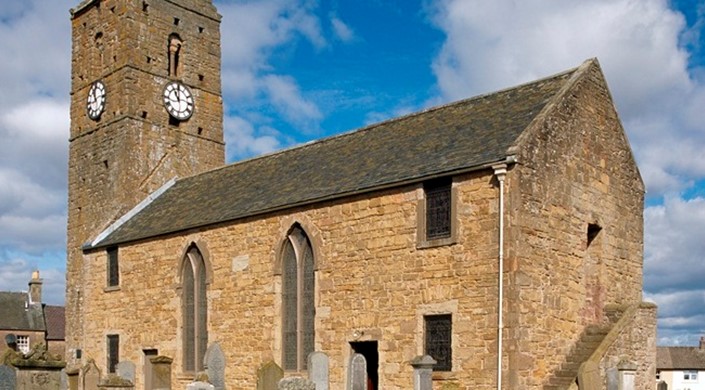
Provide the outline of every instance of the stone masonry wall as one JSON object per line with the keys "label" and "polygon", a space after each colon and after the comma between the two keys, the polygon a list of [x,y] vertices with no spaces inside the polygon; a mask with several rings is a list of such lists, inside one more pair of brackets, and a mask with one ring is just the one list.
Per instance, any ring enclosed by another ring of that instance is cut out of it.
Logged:
{"label": "stone masonry wall", "polygon": [[[525,136],[516,168],[508,174],[509,200],[508,242],[517,245],[508,245],[506,264],[508,275],[508,299],[505,307],[508,344],[508,380],[512,389],[540,389],[548,377],[559,368],[587,325],[604,322],[603,308],[607,304],[634,304],[641,301],[643,256],[642,241],[643,186],[629,147],[598,66],[592,63],[563,98],[541,127],[530,130]],[[602,229],[592,242],[588,245],[588,224],[598,224]]]}
{"label": "stone masonry wall", "polygon": [[[85,320],[82,313],[85,297],[91,297],[83,287],[96,270],[84,260],[80,247],[170,179],[194,174],[224,165],[220,70],[220,18],[210,1],[181,0],[177,1],[101,0],[80,9],[72,16],[72,63],[71,124],[69,155],[69,202],[68,206],[66,324],[67,360],[70,364],[82,337]],[[196,106],[193,116],[186,122],[171,123],[162,102],[163,88],[170,79],[176,79],[188,85],[194,94]],[[98,80],[104,81],[107,92],[105,110],[97,122],[86,116],[87,95],[91,84]],[[168,75],[168,36],[177,32],[183,41],[180,60],[181,68],[177,75]]]}
{"label": "stone masonry wall", "polygon": [[628,326],[624,328],[617,338],[608,348],[599,364],[602,377],[607,381],[607,370],[619,367],[621,363],[631,363],[636,365],[635,389],[651,390],[655,388],[656,368],[656,343],[657,309],[653,303],[643,303],[638,306],[636,314]]}
{"label": "stone masonry wall", "polygon": [[[456,245],[417,249],[417,203],[423,192],[420,185],[403,188],[229,224],[213,228],[120,247],[120,288],[106,291],[106,256],[103,250],[86,255],[86,281],[84,358],[106,363],[106,335],[120,334],[120,358],[141,365],[143,349],[158,349],[160,355],[173,357],[173,387],[182,387],[193,378],[182,371],[179,272],[184,251],[192,241],[198,244],[209,264],[208,304],[209,342],[218,342],[225,353],[226,367],[225,378],[229,388],[254,389],[257,369],[265,362],[273,360],[281,364],[280,276],[276,275],[277,254],[282,241],[293,224],[298,222],[309,235],[316,255],[316,349],[330,355],[331,388],[344,388],[351,341],[378,340],[380,389],[408,389],[413,387],[410,360],[423,353],[423,314],[453,313],[453,372],[433,374],[437,385],[470,384],[477,389],[490,389],[494,384],[496,337],[497,189],[491,179],[491,171],[456,178],[459,230]],[[143,378],[138,369],[137,388],[143,387]]]}

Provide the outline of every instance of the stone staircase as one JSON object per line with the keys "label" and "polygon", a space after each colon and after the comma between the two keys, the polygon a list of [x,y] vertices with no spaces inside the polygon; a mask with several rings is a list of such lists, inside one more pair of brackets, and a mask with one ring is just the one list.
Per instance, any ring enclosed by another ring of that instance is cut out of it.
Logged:
{"label": "stone staircase", "polygon": [[559,368],[551,375],[546,383],[543,387],[544,390],[562,390],[577,389],[576,380],[580,366],[583,362],[587,361],[594,351],[598,348],[609,332],[613,325],[613,321],[605,324],[587,326],[580,338]]}

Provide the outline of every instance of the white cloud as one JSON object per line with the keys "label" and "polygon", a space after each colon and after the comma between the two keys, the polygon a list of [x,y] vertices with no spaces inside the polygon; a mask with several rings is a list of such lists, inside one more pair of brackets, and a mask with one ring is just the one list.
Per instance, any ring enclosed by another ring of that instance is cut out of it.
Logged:
{"label": "white cloud", "polygon": [[[705,263],[702,258],[705,253],[705,241],[702,237],[702,233],[705,229],[705,198],[696,198],[689,200],[684,200],[679,197],[672,196],[666,198],[662,206],[648,207],[645,211],[645,284],[652,294],[666,292],[670,290],[697,289],[702,288],[702,282],[705,278]],[[701,308],[705,313],[705,303]]]}
{"label": "white cloud", "polygon": [[338,39],[344,42],[352,42],[355,38],[355,34],[353,30],[339,18],[336,16],[332,16],[330,21],[332,27],[335,34]]}
{"label": "white cloud", "polygon": [[705,114],[703,110],[705,86],[692,75],[699,70],[688,70],[689,52],[679,43],[686,28],[684,16],[668,8],[669,2],[662,0],[569,0],[558,2],[540,0],[520,1],[443,0],[437,3],[434,21],[448,36],[433,67],[441,90],[446,99],[456,99],[490,91],[551,74],[577,65],[587,58],[598,57],[603,67],[650,192],[651,196],[687,186],[691,178],[705,177],[705,163],[692,158],[705,148]]}
{"label": "white cloud", "polygon": [[268,75],[263,78],[263,86],[268,97],[268,101],[276,107],[286,118],[295,123],[301,125],[308,125],[321,119],[322,115],[315,103],[308,100],[303,97],[295,80],[291,77],[275,75]]}
{"label": "white cloud", "polygon": [[57,267],[45,264],[41,264],[37,260],[32,261],[19,257],[2,258],[5,257],[0,253],[0,282],[3,291],[12,291],[19,292],[28,290],[28,283],[31,278],[32,271],[36,270],[40,270],[40,277],[43,281],[42,290],[42,301],[49,304],[60,305],[64,304],[65,286],[65,270],[61,267]]}
{"label": "white cloud", "polygon": [[[263,152],[268,152],[287,143],[280,133],[272,129],[271,124],[278,115],[299,131],[308,132],[318,131],[323,115],[316,104],[304,96],[296,80],[289,75],[275,73],[269,61],[274,52],[297,44],[302,38],[316,49],[320,49],[328,45],[321,32],[319,19],[314,13],[315,3],[303,0],[279,1],[270,1],[218,4],[219,10],[228,22],[223,24],[223,93],[228,102],[229,117],[225,127],[229,157],[246,157]],[[274,108],[274,112],[268,116],[264,114],[262,107]]]}
{"label": "white cloud", "polygon": [[249,121],[241,117],[235,116],[226,116],[224,125],[226,136],[226,140],[227,154],[229,158],[235,159],[272,152],[283,147],[277,137],[277,132],[270,128],[261,129],[261,131],[255,131],[254,125]]}
{"label": "white cloud", "polygon": [[705,242],[702,238],[702,233],[705,229],[705,198],[697,198],[685,200],[677,196],[668,196],[662,206],[648,207],[645,211],[645,271],[644,275],[645,297],[659,305],[659,343],[663,345],[693,345],[705,329],[702,325],[705,311],[705,292],[702,281],[705,280],[705,263],[702,258],[705,251]]}

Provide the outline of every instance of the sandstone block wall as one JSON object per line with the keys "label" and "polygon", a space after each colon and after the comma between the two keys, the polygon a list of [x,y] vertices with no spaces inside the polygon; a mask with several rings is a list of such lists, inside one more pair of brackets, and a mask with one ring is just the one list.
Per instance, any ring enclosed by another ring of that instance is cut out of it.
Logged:
{"label": "sandstone block wall", "polygon": [[[106,255],[103,251],[87,254],[86,263],[91,269],[86,274],[85,327],[84,356],[104,363],[107,334],[120,334],[121,358],[142,365],[144,349],[158,349],[160,355],[174,357],[173,382],[178,388],[194,378],[182,370],[180,287],[179,271],[184,252],[192,241],[198,244],[208,262],[209,342],[217,341],[224,351],[227,364],[225,378],[230,387],[254,388],[257,369],[265,362],[272,360],[281,363],[281,276],[277,274],[278,251],[285,236],[294,223],[299,223],[310,237],[316,256],[316,349],[329,354],[331,388],[343,388],[353,341],[378,340],[380,389],[407,389],[412,387],[412,369],[408,361],[423,353],[423,314],[451,313],[453,317],[453,372],[433,374],[438,385],[474,383],[478,389],[491,388],[494,380],[496,346],[497,226],[497,189],[491,181],[491,171],[457,177],[455,185],[458,201],[459,234],[456,245],[417,249],[417,202],[422,193],[421,186],[412,186],[254,219],[120,247],[120,287],[116,290],[106,289]],[[142,386],[143,377],[138,372],[137,387]]]}
{"label": "sandstone block wall", "polygon": [[[220,68],[220,17],[210,2],[183,0],[176,1],[102,0],[77,11],[72,18],[73,44],[72,57],[71,124],[69,155],[69,200],[68,211],[66,323],[67,357],[70,363],[79,345],[86,321],[81,312],[86,297],[93,297],[83,290],[87,280],[96,270],[92,264],[85,263],[80,247],[170,179],[194,174],[224,165]],[[194,115],[187,122],[171,123],[162,102],[163,88],[172,78],[188,84],[194,95],[196,103]],[[97,80],[105,82],[107,93],[105,111],[97,122],[86,116],[87,95],[91,84]],[[169,75],[168,36],[173,33],[178,33],[183,42],[180,58],[180,71],[175,75]]]}
{"label": "sandstone block wall", "polygon": [[[633,304],[641,302],[642,280],[643,193],[644,189],[606,86],[597,66],[593,65],[557,106],[541,127],[529,130],[518,157],[519,163],[508,175],[509,209],[507,261],[508,278],[507,323],[509,378],[510,388],[522,389],[539,388],[550,373],[558,369],[586,325],[604,322],[603,308],[607,304]],[[602,230],[588,246],[588,224],[598,224]]]}

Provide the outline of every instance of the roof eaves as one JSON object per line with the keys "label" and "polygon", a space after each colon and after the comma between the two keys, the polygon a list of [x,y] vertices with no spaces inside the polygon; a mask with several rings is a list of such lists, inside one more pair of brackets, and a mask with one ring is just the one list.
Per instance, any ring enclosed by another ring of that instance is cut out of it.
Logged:
{"label": "roof eaves", "polygon": [[[288,204],[261,210],[254,212],[241,214],[229,219],[207,224],[201,224],[190,226],[183,226],[182,228],[169,231],[165,231],[155,235],[148,235],[138,236],[128,240],[97,242],[94,244],[84,246],[82,250],[87,251],[97,250],[115,245],[121,245],[133,242],[152,239],[163,236],[221,224],[278,212],[285,210],[308,206],[313,204],[340,199],[372,192],[391,189],[422,182],[436,178],[445,176],[462,174],[489,169],[498,164],[503,163],[510,165],[517,162],[514,155],[508,155],[502,159],[485,162],[471,167],[467,167],[459,170],[438,173],[385,184],[377,186],[365,188],[313,199],[309,199],[295,204]],[[110,237],[108,234],[103,240]]]}

